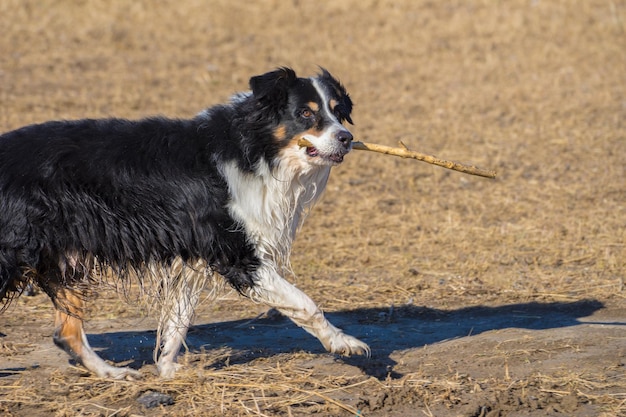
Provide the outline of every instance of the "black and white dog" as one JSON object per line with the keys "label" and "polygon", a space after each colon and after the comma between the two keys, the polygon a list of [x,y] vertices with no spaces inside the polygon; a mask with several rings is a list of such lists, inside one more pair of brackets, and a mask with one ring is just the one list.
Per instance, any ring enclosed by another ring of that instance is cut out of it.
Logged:
{"label": "black and white dog", "polygon": [[[293,238],[307,210],[323,193],[332,166],[340,164],[351,148],[352,135],[341,123],[350,122],[352,103],[344,87],[325,70],[313,78],[298,78],[290,68],[282,68],[250,79],[251,92],[235,95],[230,103],[213,107],[188,120],[153,118],[136,121],[117,119],[57,121],[24,127],[0,136],[0,298],[5,306],[26,286],[33,283],[50,296],[57,310],[54,342],[97,376],[119,378],[139,376],[135,370],[115,367],[104,362],[89,346],[83,328],[84,307],[92,288],[112,273],[124,281],[135,280],[141,284],[156,279],[160,316],[155,359],[161,377],[170,378],[176,373],[176,358],[199,301],[199,292],[207,285],[225,280],[243,295],[276,308],[321,341],[328,351],[345,355],[370,353],[367,345],[333,326],[308,296],[285,280]],[[304,137],[310,144],[303,147],[297,142]]]}

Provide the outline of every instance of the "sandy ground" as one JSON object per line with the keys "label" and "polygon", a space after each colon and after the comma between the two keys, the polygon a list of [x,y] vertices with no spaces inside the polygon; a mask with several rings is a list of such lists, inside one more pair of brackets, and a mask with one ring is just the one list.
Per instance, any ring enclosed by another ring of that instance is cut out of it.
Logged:
{"label": "sandy ground", "polygon": [[173,381],[156,379],[152,357],[155,322],[148,309],[105,291],[92,303],[87,326],[90,341],[105,359],[138,368],[145,377],[139,381],[112,381],[90,377],[51,343],[53,309],[43,294],[18,299],[0,317],[0,413],[17,416],[246,415],[273,416],[321,415],[344,416],[626,416],[626,163],[626,1],[430,1],[258,2],[181,0],[157,2],[112,0],[108,2],[7,0],[0,3],[0,131],[51,119],[116,116],[134,118],[157,114],[185,118],[246,88],[249,77],[286,64],[305,76],[324,66],[343,81],[355,102],[353,134],[360,140],[395,145],[400,140],[417,150],[499,171],[497,180],[476,178],[413,161],[355,151],[334,171],[325,196],[306,221],[293,250],[294,282],[321,304],[332,322],[372,345],[372,358],[341,358],[325,353],[317,341],[287,320],[231,293],[201,306],[181,361],[186,366]]}

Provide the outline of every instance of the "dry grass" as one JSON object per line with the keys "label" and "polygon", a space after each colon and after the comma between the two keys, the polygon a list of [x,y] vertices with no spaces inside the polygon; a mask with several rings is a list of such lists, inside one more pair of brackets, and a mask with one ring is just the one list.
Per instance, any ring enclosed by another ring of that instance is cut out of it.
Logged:
{"label": "dry grass", "polygon": [[[6,0],[0,3],[0,52],[0,132],[47,119],[116,116],[133,118],[153,114],[186,117],[247,87],[248,77],[282,64],[308,74],[322,64],[344,81],[355,102],[356,139],[395,146],[399,139],[419,151],[498,170],[497,181],[466,176],[416,162],[356,152],[334,171],[325,199],[312,213],[297,241],[292,259],[297,283],[328,311],[380,308],[410,304],[448,310],[477,305],[597,299],[609,307],[623,307],[626,294],[626,163],[626,3],[622,0],[486,1],[347,1],[330,4],[270,1],[256,2],[183,0],[158,2],[113,0],[108,2]],[[480,415],[482,407],[514,407],[515,395],[540,401],[597,405],[604,415],[626,415],[625,380],[607,378],[624,370],[603,368],[592,374],[542,374],[540,370],[521,380],[507,380],[504,375],[479,381],[439,369],[407,373],[403,378],[378,381],[362,373],[334,374],[335,368],[300,368],[309,358],[291,354],[220,367],[210,366],[223,351],[187,354],[191,366],[173,381],[112,382],[85,377],[79,372],[25,372],[0,382],[1,411],[11,415],[130,415],[148,412],[138,406],[135,397],[148,390],[170,393],[176,400],[175,406],[149,411],[151,415],[354,415],[366,404],[372,415],[393,415],[394,401],[414,404],[426,413]],[[225,306],[203,306],[201,317],[252,318],[264,309],[243,300],[232,300]],[[138,312],[109,296],[98,302],[99,318],[131,317]],[[49,320],[52,313],[44,300],[19,300],[28,319]],[[10,357],[32,349],[29,343],[0,345],[0,355]],[[483,391],[485,401],[461,408],[459,398],[476,396]]]}
{"label": "dry grass", "polygon": [[333,414],[343,411],[355,414],[358,410],[345,402],[346,393],[360,392],[366,385],[381,385],[376,379],[359,376],[325,376],[315,375],[315,369],[300,368],[295,364],[311,355],[302,354],[288,357],[283,363],[280,358],[269,361],[260,360],[246,365],[231,365],[217,370],[204,367],[231,355],[229,351],[214,351],[191,356],[194,367],[185,368],[173,381],[164,381],[148,374],[142,381],[110,381],[71,373],[55,371],[50,377],[50,384],[44,397],[39,389],[33,389],[33,382],[26,374],[12,385],[2,387],[3,394],[6,394],[6,404],[19,403],[21,407],[42,408],[44,412],[59,416],[88,415],[131,415],[138,405],[128,402],[146,392],[160,392],[176,398],[176,406],[166,409],[158,408],[150,413],[181,416],[200,415],[222,415],[226,416],[247,414],[260,415],[293,414],[302,415],[318,412],[327,412]]}
{"label": "dry grass", "polygon": [[[465,406],[463,415],[474,415],[475,409],[511,411],[522,401],[528,402],[526,408],[539,410],[546,409],[567,414],[573,412],[580,404],[601,404],[602,416],[618,416],[626,413],[626,391],[615,392],[615,388],[623,387],[623,383],[615,378],[608,379],[602,374],[579,374],[572,372],[554,376],[537,373],[516,381],[506,377],[477,379],[461,374],[426,375],[422,372],[408,374],[400,379],[380,381],[373,377],[332,375],[320,375],[313,369],[296,366],[307,355],[251,363],[246,365],[234,365],[219,369],[209,369],[201,367],[228,352],[215,352],[194,358],[195,370],[188,368],[171,381],[164,381],[150,376],[141,381],[110,381],[72,373],[54,371],[49,378],[49,385],[45,391],[25,375],[10,386],[2,386],[3,405],[10,416],[13,404],[19,404],[22,411],[34,415],[74,416],[79,415],[132,416],[148,412],[130,401],[148,392],[164,393],[176,399],[176,405],[151,408],[147,415],[187,416],[204,415],[239,416],[244,415],[268,416],[283,415],[361,415],[361,408],[366,406],[370,415],[396,404],[410,405],[423,410],[452,408],[461,403],[463,397],[469,396],[476,399]],[[483,394],[487,388],[490,394]]]}

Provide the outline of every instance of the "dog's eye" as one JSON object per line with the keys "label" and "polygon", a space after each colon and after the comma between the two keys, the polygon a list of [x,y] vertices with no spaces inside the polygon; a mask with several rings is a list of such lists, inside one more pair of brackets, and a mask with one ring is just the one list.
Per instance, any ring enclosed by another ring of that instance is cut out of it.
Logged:
{"label": "dog's eye", "polygon": [[314,114],[312,110],[308,108],[305,108],[300,111],[300,116],[304,118],[308,119],[314,116]]}

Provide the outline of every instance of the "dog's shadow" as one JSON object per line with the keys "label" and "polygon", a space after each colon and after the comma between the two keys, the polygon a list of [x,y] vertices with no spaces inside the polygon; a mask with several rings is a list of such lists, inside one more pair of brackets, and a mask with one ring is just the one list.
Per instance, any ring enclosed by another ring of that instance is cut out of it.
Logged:
{"label": "dog's shadow", "polygon": [[[360,368],[369,375],[380,378],[401,376],[393,372],[394,360],[389,356],[395,351],[410,349],[469,335],[476,335],[486,331],[509,328],[544,329],[568,327],[581,324],[579,319],[590,315],[605,306],[597,300],[584,300],[568,303],[563,302],[543,303],[532,302],[494,307],[471,307],[448,311],[412,306],[382,309],[358,309],[327,314],[328,319],[339,328],[369,344],[372,350],[371,358],[355,357],[340,359]],[[186,343],[191,353],[226,348],[233,353],[228,359],[228,364],[245,363],[257,358],[298,351],[325,353],[321,343],[285,318],[277,314],[257,319],[232,321],[197,325],[190,328]],[[106,359],[116,362],[130,362],[130,366],[137,368],[152,361],[152,353],[156,334],[152,331],[135,332],[131,331],[89,335],[90,344]],[[219,361],[213,367],[224,366]]]}

